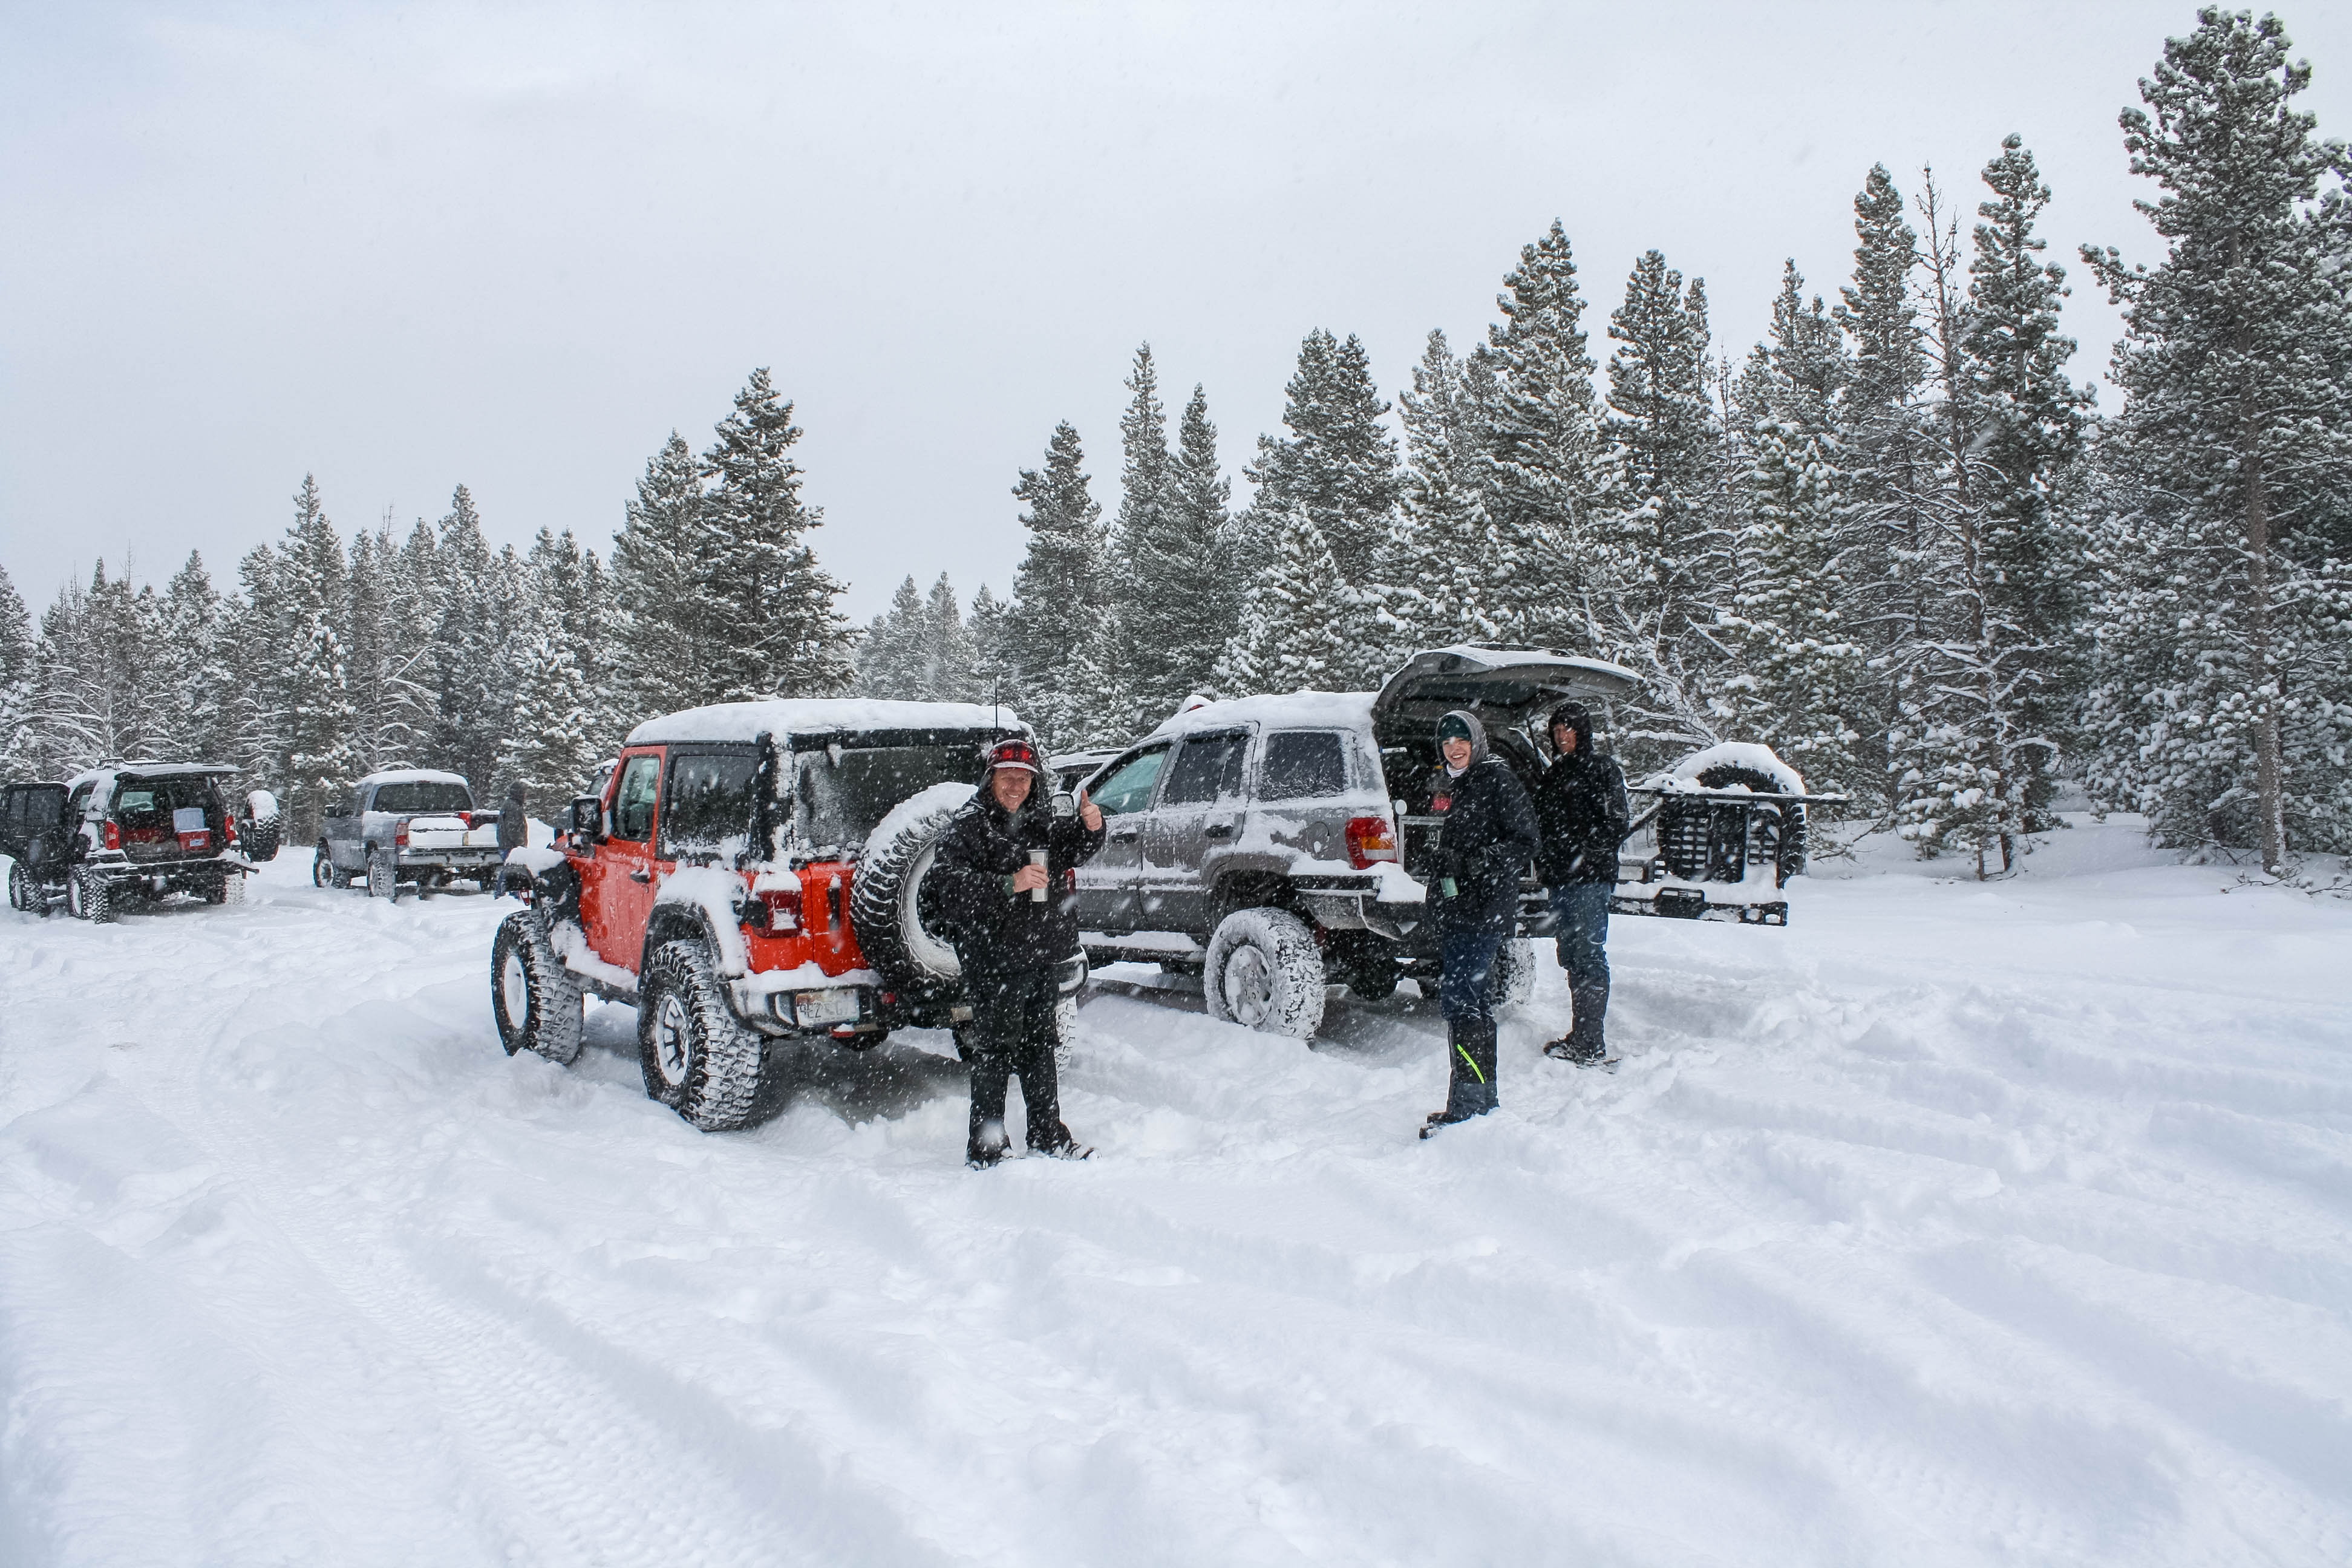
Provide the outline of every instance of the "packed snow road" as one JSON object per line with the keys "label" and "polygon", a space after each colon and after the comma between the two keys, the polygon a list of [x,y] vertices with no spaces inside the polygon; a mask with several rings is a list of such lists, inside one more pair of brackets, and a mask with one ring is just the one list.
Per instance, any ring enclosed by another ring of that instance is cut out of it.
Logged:
{"label": "packed snow road", "polygon": [[2352,1552],[2352,909],[2160,865],[2117,826],[2067,833],[2017,881],[1979,889],[1902,868],[1813,881],[1790,931],[1617,921],[1613,1077],[1544,1062],[1534,1047],[1565,1021],[1557,970],[1504,1034],[1502,1112],[1417,1143],[1445,1077],[1431,1008],[1339,1002],[1315,1050],[1216,1024],[1139,970],[1117,970],[1087,1004],[1065,1103],[1096,1160],[963,1170],[961,1076],[942,1037],[903,1036],[869,1057],[824,1052],[772,1086],[775,1114],[751,1133],[703,1136],[642,1096],[628,1015],[592,1006],[589,1049],[572,1070],[499,1053],[486,1002],[492,900],[383,903],[310,888],[289,857],[238,908],[172,908],[104,927],[9,914],[0,925],[0,1561],[11,1564],[420,1563],[2326,1563]]}

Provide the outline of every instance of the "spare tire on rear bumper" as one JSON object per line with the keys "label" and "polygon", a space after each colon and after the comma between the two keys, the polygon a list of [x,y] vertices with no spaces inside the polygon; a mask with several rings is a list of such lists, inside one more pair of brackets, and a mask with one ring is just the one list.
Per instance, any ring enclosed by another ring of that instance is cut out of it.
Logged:
{"label": "spare tire on rear bumper", "polygon": [[868,964],[899,988],[936,986],[955,983],[961,976],[961,965],[952,943],[941,933],[935,915],[927,921],[920,889],[950,821],[975,792],[972,785],[944,784],[921,792],[893,810],[869,837],[856,867],[851,890],[850,915],[856,942]]}

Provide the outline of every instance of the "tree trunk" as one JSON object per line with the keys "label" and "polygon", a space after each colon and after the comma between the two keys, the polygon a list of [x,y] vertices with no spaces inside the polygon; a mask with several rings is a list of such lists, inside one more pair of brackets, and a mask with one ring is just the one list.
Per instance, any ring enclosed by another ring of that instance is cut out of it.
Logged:
{"label": "tree trunk", "polygon": [[2249,640],[2259,684],[2255,737],[2260,850],[2265,873],[2273,877],[2284,876],[2284,847],[2280,709],[2282,674],[2273,644],[2270,600],[2269,524],[2266,485],[2259,449],[2248,456],[2244,513],[2250,599]]}

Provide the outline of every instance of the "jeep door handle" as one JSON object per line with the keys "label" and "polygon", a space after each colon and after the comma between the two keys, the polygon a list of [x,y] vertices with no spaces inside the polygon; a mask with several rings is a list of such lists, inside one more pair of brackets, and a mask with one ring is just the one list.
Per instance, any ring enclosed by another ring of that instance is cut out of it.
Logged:
{"label": "jeep door handle", "polygon": [[1139,836],[1139,830],[1131,829],[1111,833],[1110,841],[1118,843],[1136,842]]}
{"label": "jeep door handle", "polygon": [[649,871],[643,869],[635,869],[628,874],[631,880],[642,884],[650,883],[653,879]]}
{"label": "jeep door handle", "polygon": [[1216,824],[1203,828],[1203,837],[1212,839],[1223,839],[1233,837],[1235,829],[1233,824]]}

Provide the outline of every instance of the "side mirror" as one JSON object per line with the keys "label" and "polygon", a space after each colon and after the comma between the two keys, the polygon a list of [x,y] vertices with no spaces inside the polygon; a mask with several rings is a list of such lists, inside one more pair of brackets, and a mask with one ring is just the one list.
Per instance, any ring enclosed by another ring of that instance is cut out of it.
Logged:
{"label": "side mirror", "polygon": [[601,797],[596,795],[580,795],[572,800],[570,815],[571,832],[577,840],[591,844],[600,842],[605,837],[604,812]]}

